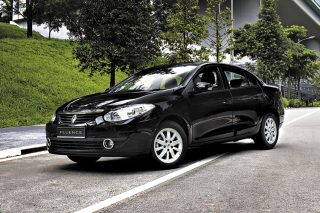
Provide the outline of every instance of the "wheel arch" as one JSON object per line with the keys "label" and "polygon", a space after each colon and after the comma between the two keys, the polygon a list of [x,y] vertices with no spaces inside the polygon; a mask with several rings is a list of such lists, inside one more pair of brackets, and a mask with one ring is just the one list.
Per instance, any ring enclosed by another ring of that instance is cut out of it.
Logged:
{"label": "wheel arch", "polygon": [[187,136],[188,144],[190,144],[192,139],[192,135],[191,126],[182,116],[175,114],[169,114],[161,119],[158,125],[159,126],[162,122],[167,121],[172,121],[177,123],[182,127],[185,132]]}
{"label": "wheel arch", "polygon": [[270,108],[266,110],[264,114],[264,116],[268,114],[269,113],[270,113],[274,115],[275,115],[275,116],[277,120],[278,125],[280,125],[280,116],[279,112],[275,109],[274,108]]}

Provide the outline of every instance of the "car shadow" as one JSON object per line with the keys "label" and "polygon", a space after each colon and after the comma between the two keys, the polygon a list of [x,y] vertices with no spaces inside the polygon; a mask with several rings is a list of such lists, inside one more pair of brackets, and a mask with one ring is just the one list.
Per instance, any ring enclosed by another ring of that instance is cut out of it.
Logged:
{"label": "car shadow", "polygon": [[209,157],[225,153],[231,154],[235,154],[246,151],[257,150],[256,146],[252,143],[248,142],[228,142],[230,143],[218,144],[212,144],[194,148],[188,150],[186,157],[182,163],[178,167],[167,169],[169,168],[164,168],[155,163],[149,156],[144,156],[125,158],[102,158],[97,162],[95,164],[86,166],[77,164],[72,162],[72,161],[68,164],[59,165],[59,169],[66,171],[82,171],[96,173],[116,173],[127,174],[143,172],[149,172],[163,170],[171,170],[184,167],[191,164]]}

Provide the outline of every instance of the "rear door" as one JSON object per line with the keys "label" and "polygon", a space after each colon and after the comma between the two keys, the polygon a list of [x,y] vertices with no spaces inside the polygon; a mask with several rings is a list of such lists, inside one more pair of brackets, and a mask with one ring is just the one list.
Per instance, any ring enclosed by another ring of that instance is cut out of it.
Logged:
{"label": "rear door", "polygon": [[[228,138],[233,136],[232,121],[232,111],[231,107],[232,103],[231,93],[225,86],[222,79],[221,74],[216,65],[208,65],[201,69],[194,77],[188,86],[190,89],[188,97],[189,113],[190,119],[192,123],[193,141],[195,143],[200,143]],[[206,90],[197,92],[195,86],[199,82],[210,83],[211,86]]]}
{"label": "rear door", "polygon": [[261,99],[263,95],[262,90],[255,78],[251,75],[245,71],[239,68],[225,65],[221,66],[224,74],[223,76],[230,89],[231,94],[233,99],[232,107],[233,111],[233,124],[235,132],[235,135],[239,135],[248,134],[255,132],[256,128],[261,116]]}

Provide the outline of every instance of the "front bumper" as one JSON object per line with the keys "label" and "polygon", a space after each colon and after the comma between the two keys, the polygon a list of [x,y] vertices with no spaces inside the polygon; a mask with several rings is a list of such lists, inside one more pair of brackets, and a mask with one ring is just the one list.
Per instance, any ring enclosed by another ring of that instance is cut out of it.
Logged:
{"label": "front bumper", "polygon": [[[56,124],[50,123],[46,124],[46,135],[49,140],[50,138],[50,146],[47,145],[49,153],[65,155],[84,156],[107,157],[124,157],[144,154],[148,154],[150,151],[154,132],[157,124],[156,120],[134,122],[123,125],[114,125],[106,123],[100,125],[86,126],[86,138],[61,138],[57,137],[57,127],[62,127]],[[103,141],[106,139],[111,139],[114,143],[114,147],[111,149],[106,149],[103,145]]]}

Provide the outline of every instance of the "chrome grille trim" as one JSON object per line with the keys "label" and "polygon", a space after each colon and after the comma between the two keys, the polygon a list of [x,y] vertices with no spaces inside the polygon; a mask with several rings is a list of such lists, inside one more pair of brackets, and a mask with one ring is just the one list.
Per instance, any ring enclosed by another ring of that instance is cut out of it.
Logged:
{"label": "chrome grille trim", "polygon": [[[93,114],[68,114],[60,113],[62,114],[58,114],[59,122],[61,124],[70,124],[74,125],[85,124],[89,122],[95,122],[95,118],[99,115]],[[71,122],[72,118],[75,115],[77,115],[77,119],[74,122],[74,123]]]}

